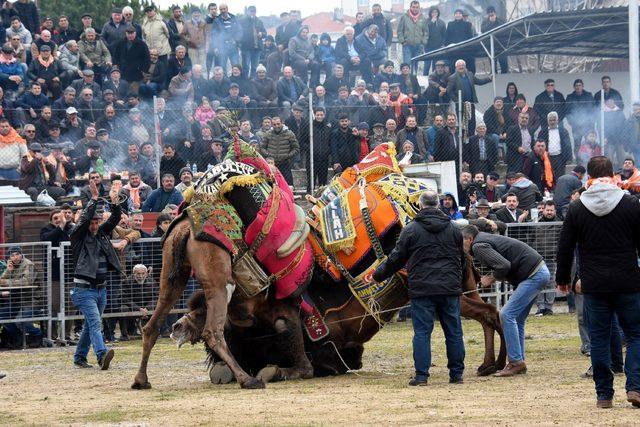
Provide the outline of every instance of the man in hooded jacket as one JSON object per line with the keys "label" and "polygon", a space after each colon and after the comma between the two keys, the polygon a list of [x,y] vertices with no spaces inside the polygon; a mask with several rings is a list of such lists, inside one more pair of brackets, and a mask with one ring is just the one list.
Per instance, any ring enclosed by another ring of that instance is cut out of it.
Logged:
{"label": "man in hooded jacket", "polygon": [[626,383],[627,401],[640,408],[640,269],[638,263],[638,253],[640,249],[640,205],[635,197],[626,194],[616,185],[611,161],[603,156],[595,156],[588,162],[587,171],[590,178],[585,192],[581,194],[579,199],[571,203],[567,212],[558,244],[556,281],[560,289],[566,292],[571,282],[571,272],[576,244],[579,261],[581,291],[584,295],[585,313],[589,320],[588,326],[591,343],[591,356],[598,408],[612,408],[614,394],[610,344],[613,316],[617,315],[627,343],[627,353],[624,369],[627,378]]}
{"label": "man in hooded jacket", "polygon": [[403,228],[395,247],[385,262],[380,265],[373,274],[372,280],[383,281],[407,265],[409,296],[411,300],[411,316],[414,329],[413,352],[416,374],[409,384],[413,386],[427,385],[431,360],[430,340],[436,314],[444,331],[450,377],[449,383],[462,383],[465,353],[460,316],[460,305],[461,285],[466,265],[466,261],[461,233],[448,217],[438,209],[438,194],[432,191],[427,191],[421,195],[419,200],[421,209],[413,221]]}

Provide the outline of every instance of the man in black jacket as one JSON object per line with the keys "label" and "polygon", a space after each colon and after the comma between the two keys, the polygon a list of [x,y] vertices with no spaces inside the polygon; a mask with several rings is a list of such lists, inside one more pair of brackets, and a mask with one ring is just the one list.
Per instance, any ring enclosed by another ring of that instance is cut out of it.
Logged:
{"label": "man in black jacket", "polygon": [[[313,156],[314,162],[313,175],[313,179],[315,183],[314,188],[318,186],[323,186],[327,184],[327,180],[330,152],[331,154],[330,145],[331,126],[327,123],[325,109],[321,108],[314,108],[314,119],[312,123],[313,129]],[[313,194],[311,187],[312,180],[311,175],[311,169],[307,166],[307,190],[309,194]]]}
{"label": "man in black jacket", "polygon": [[355,165],[358,161],[359,150],[358,133],[356,128],[350,128],[350,121],[347,114],[343,113],[338,117],[338,122],[339,126],[330,133],[330,147],[334,173],[339,173],[348,167]]}
{"label": "man in black jacket", "polygon": [[463,146],[463,159],[469,166],[472,176],[481,171],[485,175],[494,170],[495,165],[498,160],[498,151],[496,141],[487,135],[487,126],[483,123],[479,123],[476,127],[476,134],[469,139],[468,143]]}
{"label": "man in black jacket", "polygon": [[372,278],[376,281],[383,281],[406,266],[408,273],[409,296],[411,300],[411,316],[414,328],[413,351],[416,376],[408,384],[413,386],[427,385],[431,363],[430,341],[436,314],[444,331],[446,342],[450,383],[462,383],[465,353],[460,315],[460,298],[466,263],[461,233],[445,214],[438,209],[438,194],[432,191],[427,191],[420,196],[420,211],[413,221],[403,228],[396,246],[387,259],[375,271]]}
{"label": "man in black jacket", "polygon": [[70,236],[74,271],[73,275],[74,288],[70,291],[72,302],[85,317],[84,325],[74,355],[74,365],[79,368],[92,368],[86,358],[92,344],[101,370],[107,370],[114,355],[113,349],[109,349],[105,346],[101,330],[101,317],[106,305],[106,281],[110,271],[116,271],[123,275],[118,256],[109,239],[112,232],[118,224],[121,218],[121,210],[117,203],[118,194],[115,190],[110,193],[110,208],[111,216],[104,224],[100,224],[103,212],[97,212],[99,191],[95,182],[91,180],[90,185],[91,198],[83,212],[79,222],[71,232]]}
{"label": "man in black jacket", "polygon": [[614,392],[611,366],[610,339],[612,331],[612,317],[617,315],[627,342],[627,353],[625,365],[627,400],[635,406],[640,408],[640,269],[638,265],[638,252],[640,248],[640,205],[637,199],[624,193],[613,181],[613,168],[610,159],[597,155],[588,162],[587,171],[592,183],[578,199],[569,205],[558,243],[556,280],[560,289],[566,293],[572,281],[571,274],[575,247],[578,246],[579,271],[591,344],[591,356],[598,408],[611,408]]}
{"label": "man in black jacket", "polygon": [[146,43],[140,39],[136,37],[136,29],[132,26],[126,27],[126,39],[116,43],[113,59],[114,64],[119,66],[123,79],[129,83],[130,90],[137,93],[140,83],[143,79],[143,73],[147,73],[150,65],[150,57],[149,50]]}
{"label": "man in black jacket", "polygon": [[554,111],[558,114],[559,122],[560,124],[565,116],[565,99],[562,93],[555,90],[555,81],[552,79],[548,79],[544,81],[545,86],[545,90],[536,96],[533,109],[534,108],[541,120],[541,130],[547,129],[548,123],[544,120],[550,112]]}
{"label": "man in black jacket", "polygon": [[481,285],[484,289],[494,284],[496,280],[507,281],[516,289],[507,304],[500,310],[500,317],[503,329],[508,358],[508,362],[504,369],[495,373],[496,377],[508,377],[518,374],[525,374],[527,370],[525,362],[524,329],[526,319],[539,292],[550,279],[550,274],[542,256],[526,244],[518,240],[504,236],[480,232],[475,226],[469,225],[462,229],[465,251],[472,254],[476,260],[493,271],[492,273],[481,277]]}

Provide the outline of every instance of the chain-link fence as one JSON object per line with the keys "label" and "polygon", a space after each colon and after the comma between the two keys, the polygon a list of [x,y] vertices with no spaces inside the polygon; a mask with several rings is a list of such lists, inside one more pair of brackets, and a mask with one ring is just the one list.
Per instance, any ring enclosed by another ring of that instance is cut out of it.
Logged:
{"label": "chain-link fence", "polygon": [[[51,274],[52,262],[51,244],[48,242],[0,244],[0,324],[10,336],[21,334],[25,345],[27,336],[31,339],[38,340],[42,337],[44,324],[51,321]],[[52,338],[49,329],[48,338]]]}

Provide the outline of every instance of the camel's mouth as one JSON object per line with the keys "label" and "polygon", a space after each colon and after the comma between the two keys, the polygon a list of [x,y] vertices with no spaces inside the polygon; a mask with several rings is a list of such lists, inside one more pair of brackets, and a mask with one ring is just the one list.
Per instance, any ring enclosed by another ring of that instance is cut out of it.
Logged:
{"label": "camel's mouth", "polygon": [[188,340],[185,334],[178,333],[174,332],[170,333],[170,338],[175,341],[177,348],[180,349],[184,343],[188,341]]}

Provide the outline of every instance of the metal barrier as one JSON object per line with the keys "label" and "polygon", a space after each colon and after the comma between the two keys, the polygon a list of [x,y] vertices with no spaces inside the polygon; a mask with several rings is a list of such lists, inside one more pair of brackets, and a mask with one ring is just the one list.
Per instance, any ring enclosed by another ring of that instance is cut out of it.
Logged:
{"label": "metal barrier", "polygon": [[51,242],[0,244],[0,324],[13,325],[25,334],[34,332],[33,322],[48,322],[48,338],[51,339],[51,329],[52,261]]}

